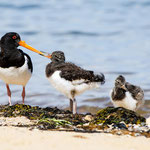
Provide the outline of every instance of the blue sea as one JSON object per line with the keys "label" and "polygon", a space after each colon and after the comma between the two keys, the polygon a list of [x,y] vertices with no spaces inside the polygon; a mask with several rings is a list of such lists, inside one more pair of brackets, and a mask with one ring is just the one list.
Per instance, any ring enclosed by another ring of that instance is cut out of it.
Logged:
{"label": "blue sea", "polygon": [[[99,0],[76,0],[72,1],[68,0],[12,0],[0,0],[0,37],[4,35],[7,32],[18,32],[23,40],[28,44],[37,49],[50,53],[56,50],[64,51],[67,61],[72,62],[86,69],[104,73],[106,78],[106,83],[99,89],[95,89],[88,91],[77,97],[78,112],[83,113],[90,112],[95,113],[98,109],[113,105],[110,103],[110,90],[113,88],[116,77],[121,74],[125,76],[127,81],[133,84],[141,86],[144,89],[146,102],[143,108],[139,111],[147,117],[150,113],[150,0]],[[36,105],[43,107],[51,106],[54,107],[56,106],[63,109],[69,109],[69,100],[53,88],[45,77],[45,67],[50,61],[50,60],[28,50],[24,48],[20,47],[25,52],[30,55],[34,66],[34,70],[33,75],[26,87],[26,95],[25,104]],[[22,86],[12,85],[10,87],[12,91],[12,103],[22,103],[21,93],[22,91]],[[0,104],[8,104],[8,99],[5,84],[0,80]]]}

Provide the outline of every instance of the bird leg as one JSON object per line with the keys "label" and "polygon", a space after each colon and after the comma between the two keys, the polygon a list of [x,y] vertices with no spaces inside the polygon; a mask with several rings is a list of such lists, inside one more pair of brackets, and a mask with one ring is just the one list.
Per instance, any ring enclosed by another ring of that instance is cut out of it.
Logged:
{"label": "bird leg", "polygon": [[9,106],[11,106],[11,92],[8,84],[6,84],[7,92],[7,94],[9,98]]}
{"label": "bird leg", "polygon": [[25,87],[23,85],[22,97],[22,102],[24,105],[25,93]]}
{"label": "bird leg", "polygon": [[73,114],[75,114],[77,113],[77,103],[75,98],[73,101],[73,112],[72,110]]}
{"label": "bird leg", "polygon": [[76,114],[77,112],[77,106],[76,99],[70,99],[70,109],[73,114]]}
{"label": "bird leg", "polygon": [[70,99],[70,110],[72,113],[73,109],[73,101],[74,100]]}

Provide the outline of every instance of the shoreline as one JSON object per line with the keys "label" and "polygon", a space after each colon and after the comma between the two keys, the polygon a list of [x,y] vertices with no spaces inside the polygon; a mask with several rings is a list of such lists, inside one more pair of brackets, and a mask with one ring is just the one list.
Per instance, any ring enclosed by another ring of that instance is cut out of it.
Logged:
{"label": "shoreline", "polygon": [[[100,150],[98,149],[107,150],[141,150],[141,149],[145,150],[149,150],[150,145],[150,141],[147,137],[140,135],[134,136],[128,134],[130,133],[126,131],[128,130],[123,130],[128,133],[126,135],[113,133],[106,133],[107,130],[102,130],[99,132],[85,132],[86,130],[82,132],[78,130],[72,131],[70,130],[66,131],[59,129],[58,130],[54,129],[41,130],[35,126],[38,122],[38,120],[35,120],[29,119],[25,116],[21,116],[17,115],[18,116],[13,116],[7,117],[1,116],[0,119],[0,149],[3,150],[13,150],[11,149],[20,150],[65,150],[75,150],[79,149],[86,150]],[[150,126],[150,119],[149,117],[146,121],[147,125]],[[19,113],[19,109],[16,109],[12,112]],[[85,119],[91,119],[86,116],[87,118]],[[120,131],[116,133],[118,133],[122,130],[117,130]]]}
{"label": "shoreline", "polygon": [[141,150],[141,149],[145,150],[149,150],[150,142],[149,138],[145,138],[144,136],[136,137],[121,135],[123,136],[114,135],[106,133],[80,133],[76,132],[56,131],[42,131],[37,129],[29,130],[28,128],[20,127],[5,126],[1,126],[0,129],[0,144],[1,150],[15,149],[16,150],[46,150],[50,149],[55,150],[65,149],[66,150],[74,150],[78,149],[95,150],[101,149],[110,150]]}
{"label": "shoreline", "polygon": [[146,122],[146,118],[143,117],[130,110],[128,110],[124,108],[119,107],[117,108],[109,107],[99,110],[96,115],[88,114],[77,114],[73,115],[70,111],[61,110],[56,107],[54,108],[49,107],[43,108],[36,106],[33,107],[29,105],[28,105],[17,104],[12,106],[2,105],[0,107],[0,126],[8,126],[23,127],[27,127],[32,130],[35,129],[44,130],[67,131],[81,132],[90,133],[96,132],[99,133],[109,133],[119,135],[146,136],[144,137],[150,138],[150,127]]}
{"label": "shoreline", "polygon": [[17,104],[12,106],[0,106],[0,149],[3,150],[46,150],[75,150],[79,149],[86,150],[100,150],[98,149],[107,150],[149,150],[150,144],[150,118],[146,119],[138,115],[134,112],[123,108],[108,108],[102,109],[95,115],[89,114],[85,115],[81,114],[72,115],[69,111],[60,110],[57,108],[41,108],[37,106],[33,107],[28,105]]}

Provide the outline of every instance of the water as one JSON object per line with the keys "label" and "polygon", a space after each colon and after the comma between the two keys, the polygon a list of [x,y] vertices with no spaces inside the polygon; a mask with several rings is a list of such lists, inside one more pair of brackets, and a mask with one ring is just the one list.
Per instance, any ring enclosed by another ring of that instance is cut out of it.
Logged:
{"label": "water", "polygon": [[[40,50],[51,52],[55,50],[61,50],[65,53],[67,61],[71,61],[84,68],[93,70],[97,72],[103,72],[106,77],[106,84],[99,89],[89,91],[77,97],[78,107],[78,111],[83,113],[88,112],[95,112],[100,108],[113,105],[110,102],[109,93],[113,86],[115,78],[120,74],[124,75],[128,81],[136,85],[140,85],[144,90],[146,103],[144,107],[140,110],[145,116],[149,116],[150,110],[150,63],[149,59],[150,53],[150,2],[149,0],[128,0],[124,1],[116,0],[111,1],[97,0],[77,0],[73,1],[65,0],[61,1],[57,0],[36,0],[31,1],[29,0],[23,1],[15,0],[11,1],[7,0],[1,0],[0,3],[0,36],[4,35],[7,32],[13,31],[18,32],[26,43]],[[25,104],[38,105],[42,107],[51,106],[56,106],[60,108],[68,108],[69,102],[67,98],[66,98],[58,92],[50,85],[45,76],[45,67],[50,61],[37,54],[20,47],[23,50],[31,56],[34,66],[34,72],[32,77],[26,87],[26,97]],[[12,93],[12,103],[21,102],[21,93],[22,87],[14,85],[11,85]],[[4,83],[1,80],[0,85],[1,89],[0,96],[0,103],[4,104],[8,103],[8,99]]]}

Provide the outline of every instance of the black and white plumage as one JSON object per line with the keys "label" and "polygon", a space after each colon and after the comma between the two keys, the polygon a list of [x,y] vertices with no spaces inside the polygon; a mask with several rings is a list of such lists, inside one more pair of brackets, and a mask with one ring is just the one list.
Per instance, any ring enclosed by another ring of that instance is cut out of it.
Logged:
{"label": "black and white plumage", "polygon": [[19,42],[21,41],[20,35],[14,32],[8,32],[10,33],[6,33],[1,39],[0,44],[0,50],[1,48],[0,55],[0,79],[4,81],[6,84],[7,89],[7,93],[9,97],[9,103],[11,106],[11,92],[9,88],[9,84],[23,85],[22,98],[24,104],[25,92],[25,87],[32,74],[33,67],[32,66],[32,62],[29,56],[21,50],[17,48],[19,46]]}
{"label": "black and white plumage", "polygon": [[115,81],[115,86],[111,92],[111,100],[114,106],[117,107],[123,107],[127,109],[129,109],[135,111],[139,108],[144,104],[144,93],[142,89],[138,86],[133,85],[127,82],[126,82],[125,78],[121,75],[117,77]]}
{"label": "black and white plumage", "polygon": [[74,115],[77,111],[75,110],[77,109],[75,97],[76,96],[84,92],[85,91],[90,89],[99,87],[99,83],[104,84],[105,80],[105,78],[103,74],[95,75],[93,71],[85,70],[79,67],[74,64],[69,62],[65,62],[65,57],[63,52],[61,51],[56,51],[52,53],[51,58],[52,62],[47,65],[46,70],[46,75],[52,86],[53,86],[59,91],[63,94],[70,99],[70,108]]}

